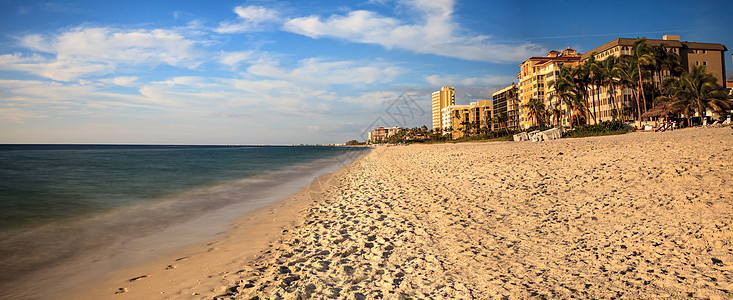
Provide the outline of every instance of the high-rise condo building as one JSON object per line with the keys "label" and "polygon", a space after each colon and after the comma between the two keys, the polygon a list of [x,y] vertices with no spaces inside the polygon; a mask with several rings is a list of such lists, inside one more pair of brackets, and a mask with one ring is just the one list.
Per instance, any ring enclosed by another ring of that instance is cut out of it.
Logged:
{"label": "high-rise condo building", "polygon": [[[559,109],[565,110],[565,107],[556,99],[552,99],[549,96],[553,90],[549,83],[555,80],[561,66],[566,65],[574,67],[580,63],[581,55],[572,49],[569,48],[560,52],[555,50],[549,52],[543,57],[532,57],[520,64],[520,71],[516,78],[519,80],[518,89],[518,97],[519,101],[518,108],[518,118],[519,128],[523,130],[539,124],[535,116],[530,115],[529,110],[524,108],[524,105],[528,104],[530,99],[535,98],[540,100],[544,103],[546,108],[552,108],[559,104]],[[568,126],[563,122],[561,122],[563,126]]]}
{"label": "high-rise condo building", "polygon": [[512,85],[508,86],[492,94],[494,109],[494,114],[497,115],[504,114],[506,118],[505,124],[496,124],[496,130],[503,130],[507,128],[510,130],[519,130],[519,119],[518,115],[519,107],[519,101],[517,97],[518,88],[513,82]]}
{"label": "high-rise condo building", "polygon": [[455,104],[455,87],[441,87],[440,91],[432,92],[432,126],[433,130],[441,129],[443,128],[441,116],[441,110],[447,106]]}

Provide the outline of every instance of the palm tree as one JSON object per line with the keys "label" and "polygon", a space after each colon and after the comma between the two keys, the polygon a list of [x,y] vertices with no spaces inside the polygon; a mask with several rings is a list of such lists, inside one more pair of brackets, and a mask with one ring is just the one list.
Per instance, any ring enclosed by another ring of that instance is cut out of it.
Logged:
{"label": "palm tree", "polygon": [[643,69],[654,64],[655,60],[652,52],[650,47],[646,43],[646,38],[638,38],[632,46],[633,53],[632,56],[637,66],[638,78],[639,83],[637,87],[640,91],[638,92],[641,96],[643,100],[644,108],[644,112],[647,112],[647,107],[645,94],[643,85],[643,81],[644,77],[642,74]]}
{"label": "palm tree", "polygon": [[570,99],[572,103],[571,108],[572,106],[572,113],[574,114],[574,118],[579,125],[587,124],[588,114],[589,110],[587,106],[587,102],[582,95],[580,91],[576,89],[572,94]]}
{"label": "palm tree", "polygon": [[641,108],[637,85],[639,84],[638,77],[640,73],[637,70],[637,65],[632,56],[624,55],[619,60],[617,66],[617,70],[619,77],[619,84],[623,87],[630,89],[632,93],[632,97],[635,99],[637,111],[637,120],[641,123]]}
{"label": "palm tree", "polygon": [[480,134],[480,132],[481,124],[479,120],[474,120],[476,121],[471,122],[471,127],[472,125],[475,134]]}
{"label": "palm tree", "polygon": [[558,101],[559,102],[555,102],[554,106],[548,110],[548,115],[552,117],[555,121],[556,126],[560,126],[560,118],[563,116],[564,112],[559,105],[562,104]]}
{"label": "palm tree", "polygon": [[[693,109],[701,116],[703,120],[706,118],[706,112],[709,107],[714,111],[719,112],[725,109],[730,109],[733,105],[728,99],[728,95],[720,87],[717,83],[715,76],[705,71],[705,66],[696,66],[689,72],[681,75],[677,84],[673,85],[672,92],[677,100],[672,104],[687,110]],[[690,118],[690,114],[688,112],[688,122]]]}
{"label": "palm tree", "polygon": [[495,114],[491,120],[491,122],[500,126],[503,124],[504,126],[504,128],[508,136],[510,134],[508,128],[508,123],[507,125],[508,118],[506,114],[504,113],[497,113],[499,114]]}
{"label": "palm tree", "polygon": [[592,53],[589,57],[580,68],[584,68],[584,77],[586,81],[586,88],[593,84],[594,88],[593,89],[587,88],[588,93],[589,92],[593,91],[593,95],[589,95],[591,103],[590,103],[593,109],[591,116],[593,118],[594,124],[597,124],[597,120],[596,118],[597,114],[596,109],[599,105],[596,105],[597,94],[602,83],[602,79],[601,72],[599,65],[595,58],[595,53]]}
{"label": "palm tree", "polygon": [[530,98],[527,104],[522,107],[528,110],[528,115],[534,120],[536,120],[539,126],[544,126],[544,116],[546,109],[543,101],[537,98]]}
{"label": "palm tree", "polygon": [[471,123],[467,121],[464,121],[460,123],[462,126],[461,131],[463,132],[463,136],[469,136],[469,135],[471,131],[471,127],[469,126]]}
{"label": "palm tree", "polygon": [[[616,67],[618,60],[615,56],[610,56],[604,60],[599,63],[599,72],[601,76],[601,85],[606,87],[609,94],[610,98],[609,104],[616,106],[615,96],[616,88],[620,82],[618,69]],[[618,115],[615,112],[613,115],[614,121]],[[618,107],[614,107],[616,112],[618,111]]]}
{"label": "palm tree", "polygon": [[550,101],[556,98],[565,104],[570,120],[570,127],[572,130],[573,124],[573,118],[574,98],[576,98],[572,67],[565,65],[561,65],[557,76],[554,81],[549,82],[549,87],[554,89],[554,93],[549,96]]}
{"label": "palm tree", "polygon": [[590,114],[589,107],[588,99],[590,79],[589,74],[587,69],[583,67],[577,67],[572,69],[573,84],[576,95],[580,97],[577,100],[584,102],[581,107],[586,109],[585,114]]}
{"label": "palm tree", "polygon": [[[458,124],[464,124],[461,121],[461,115],[459,110],[454,110],[454,115],[456,120],[457,119],[459,121]],[[456,128],[458,130],[463,131],[463,128],[460,129]]]}

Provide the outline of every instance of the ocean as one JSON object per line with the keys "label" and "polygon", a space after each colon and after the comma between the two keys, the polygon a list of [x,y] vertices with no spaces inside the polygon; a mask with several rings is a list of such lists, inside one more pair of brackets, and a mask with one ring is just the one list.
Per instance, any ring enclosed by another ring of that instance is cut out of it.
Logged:
{"label": "ocean", "polygon": [[[303,188],[319,176],[335,171],[365,152],[367,148],[310,146],[191,146],[106,145],[0,145],[0,271],[0,285],[37,273],[68,260],[91,253],[106,258],[127,256],[143,262],[145,254],[185,246],[210,239],[236,218],[258,208],[273,204]],[[178,235],[174,233],[163,242],[158,238],[135,247],[140,254],[124,247],[130,242],[176,226],[183,228]],[[180,226],[203,215],[216,212],[216,216],[202,226],[200,222],[187,228]]]}

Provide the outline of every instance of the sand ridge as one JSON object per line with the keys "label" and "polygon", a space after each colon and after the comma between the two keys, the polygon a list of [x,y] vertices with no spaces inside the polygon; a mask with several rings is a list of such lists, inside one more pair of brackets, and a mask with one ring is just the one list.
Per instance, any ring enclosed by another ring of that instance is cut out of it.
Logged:
{"label": "sand ridge", "polygon": [[391,298],[451,298],[474,299],[507,298],[662,298],[733,298],[732,196],[733,166],[731,159],[733,140],[730,128],[713,129],[687,129],[664,133],[635,133],[618,136],[561,140],[542,143],[500,143],[429,145],[378,148],[350,168],[332,187],[324,191],[322,200],[313,203],[301,223],[292,227],[265,253],[245,265],[240,275],[227,278],[229,284],[218,298],[251,299],[339,298],[360,299]]}

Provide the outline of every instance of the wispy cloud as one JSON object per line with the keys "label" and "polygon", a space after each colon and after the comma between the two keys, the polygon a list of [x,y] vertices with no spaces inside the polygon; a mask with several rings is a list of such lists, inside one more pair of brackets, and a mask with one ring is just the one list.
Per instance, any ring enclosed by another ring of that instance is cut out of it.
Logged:
{"label": "wispy cloud", "polygon": [[100,82],[121,86],[130,87],[136,86],[137,84],[138,77],[134,76],[119,76],[109,79],[101,79]]}
{"label": "wispy cloud", "polygon": [[87,27],[81,26],[53,35],[30,34],[20,38],[20,45],[34,52],[30,54],[7,54],[0,56],[0,69],[24,71],[47,78],[60,81],[70,81],[90,75],[100,75],[112,73],[120,67],[145,65],[152,66],[163,64],[184,68],[193,69],[200,65],[203,55],[196,45],[200,43],[190,39],[173,29],[164,29],[146,30],[142,29],[128,30],[110,27]]}
{"label": "wispy cloud", "polygon": [[252,59],[253,55],[254,55],[254,51],[236,51],[232,52],[221,52],[219,56],[219,62],[227,66],[232,67],[237,67],[242,63]]}
{"label": "wispy cloud", "polygon": [[335,38],[360,43],[380,45],[388,49],[397,48],[424,54],[430,54],[472,61],[482,61],[499,63],[516,62],[543,51],[540,46],[531,43],[513,44],[504,44],[493,42],[489,36],[470,34],[455,21],[453,13],[455,4],[453,0],[401,0],[401,4],[416,12],[418,16],[413,22],[381,15],[372,11],[362,10],[352,11],[344,15],[332,15],[324,19],[315,15],[290,19],[284,23],[283,30],[313,38]]}

